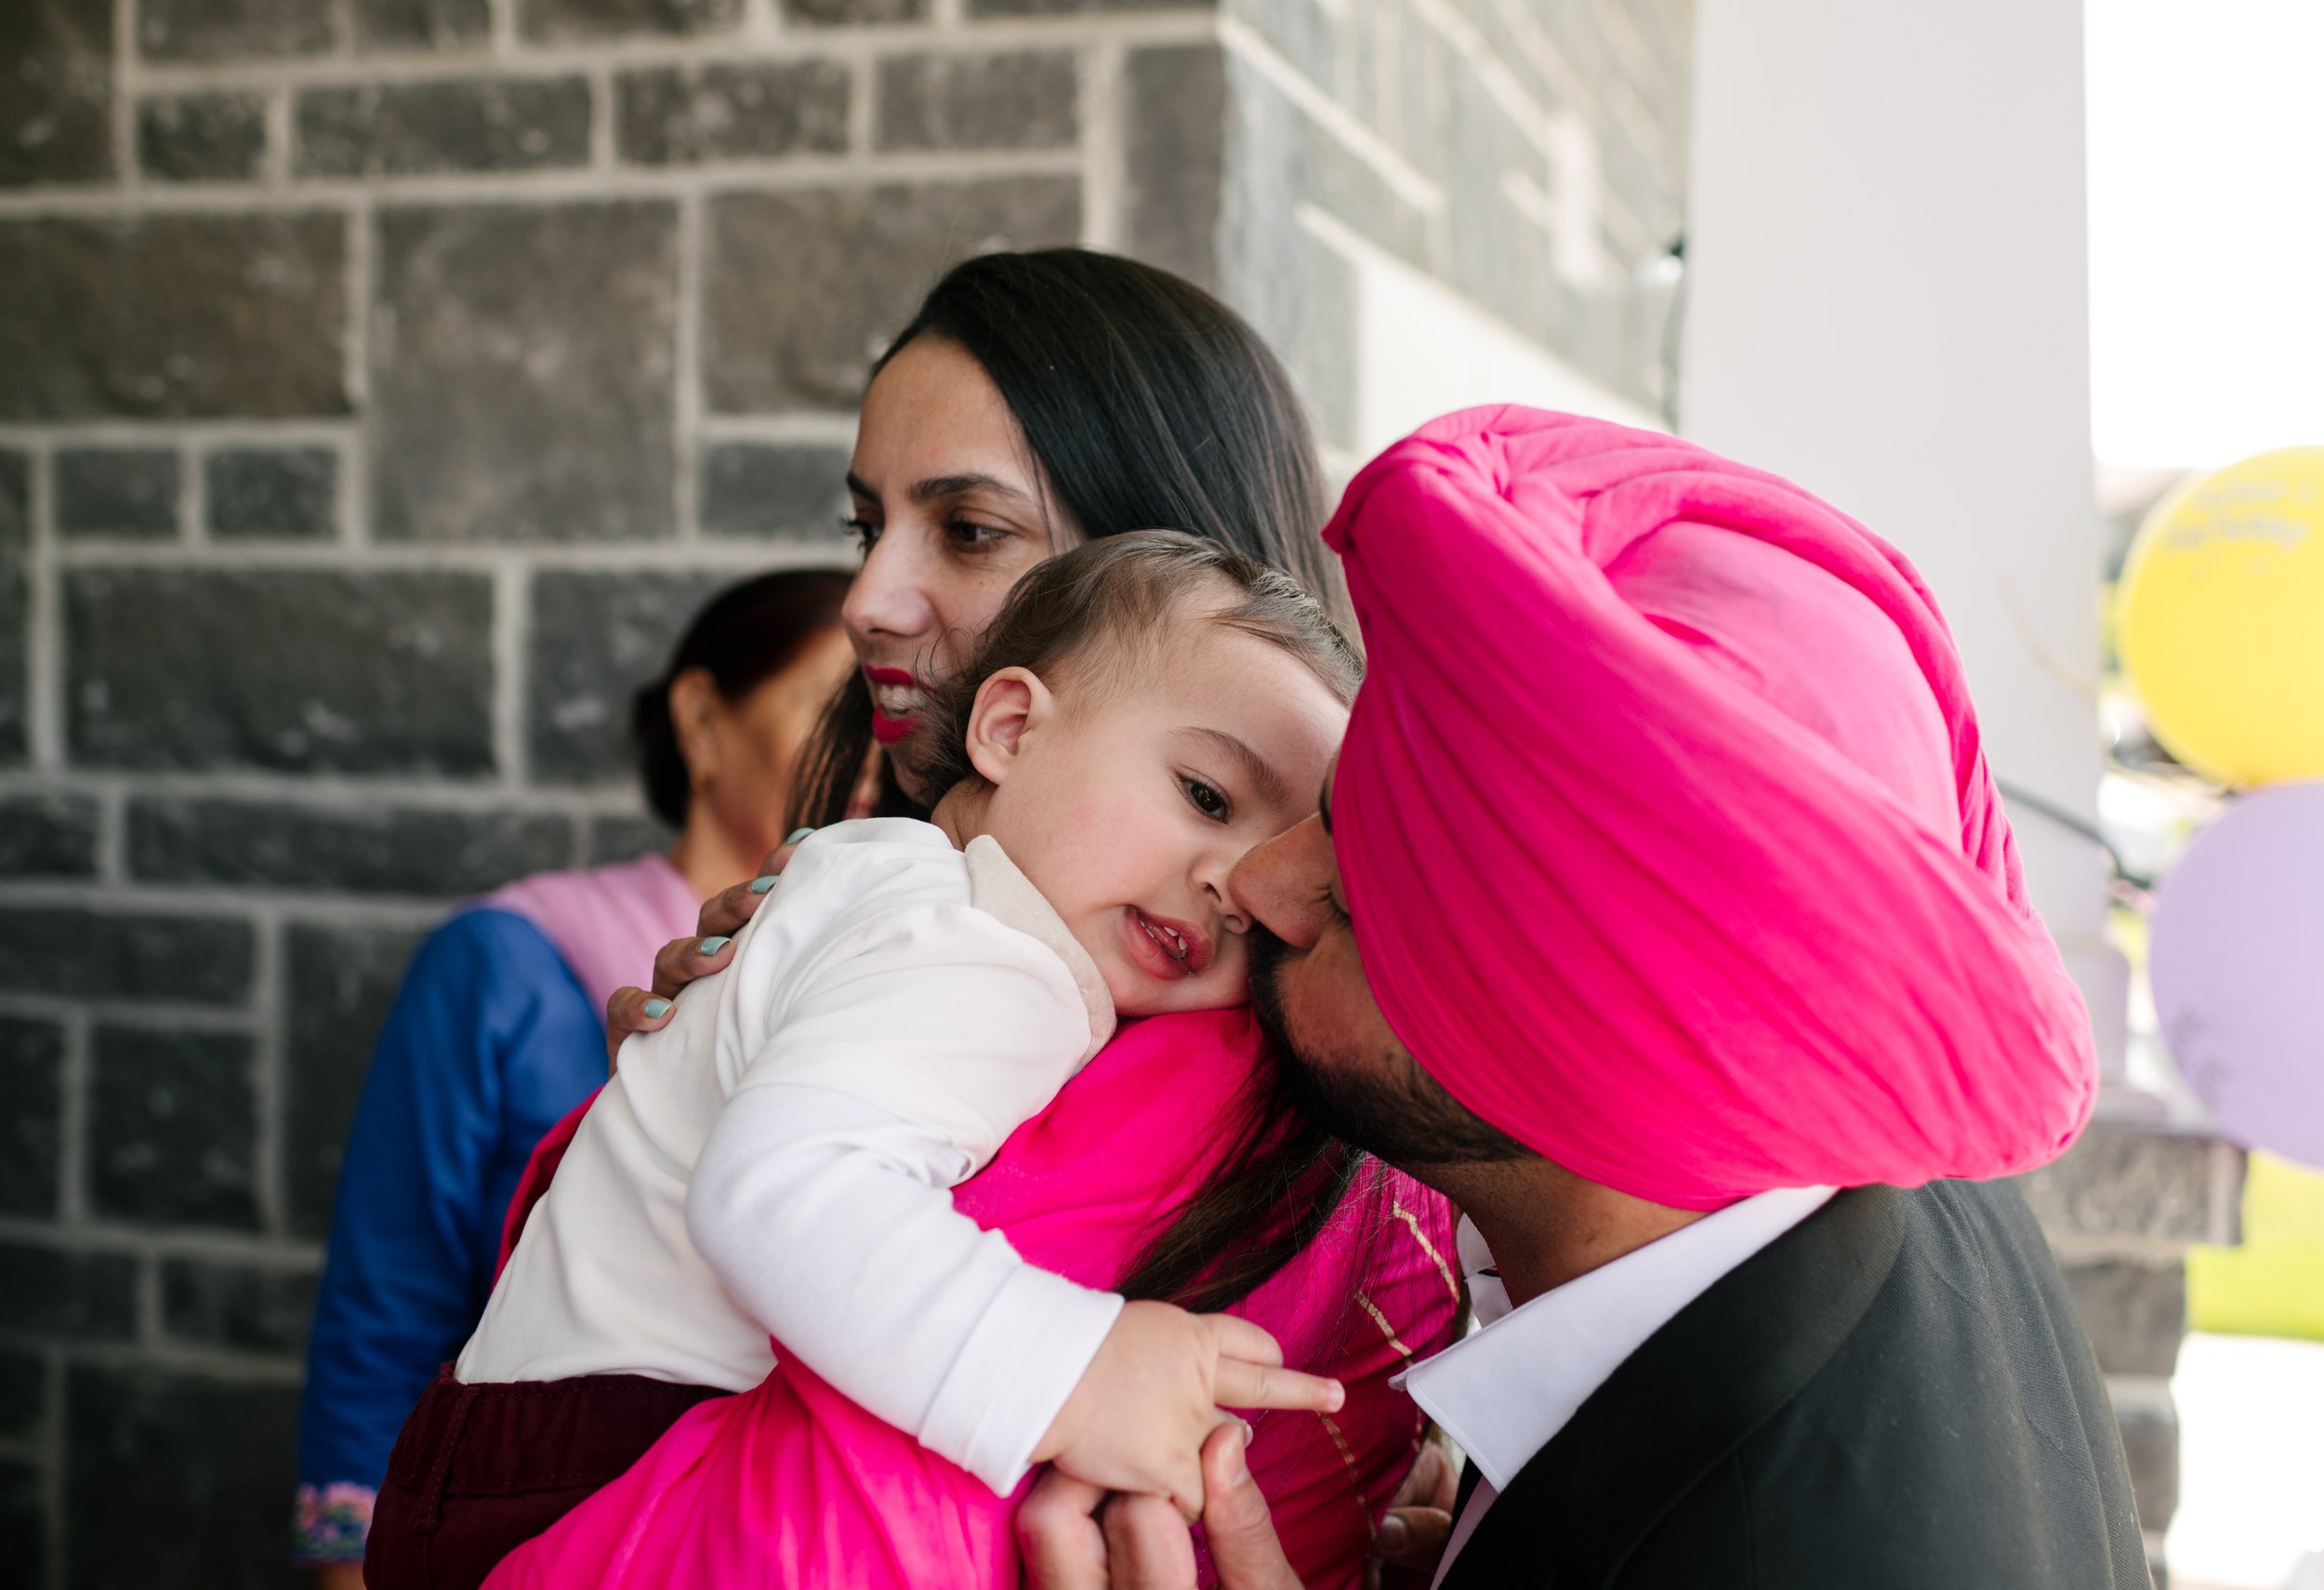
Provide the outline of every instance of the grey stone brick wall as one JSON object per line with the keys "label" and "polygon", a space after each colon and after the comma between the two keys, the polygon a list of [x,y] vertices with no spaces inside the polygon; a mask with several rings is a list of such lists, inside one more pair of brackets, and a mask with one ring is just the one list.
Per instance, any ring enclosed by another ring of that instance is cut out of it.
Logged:
{"label": "grey stone brick wall", "polygon": [[1422,272],[1622,394],[1651,397],[1653,348],[1634,268],[1675,236],[1683,188],[1689,0],[16,0],[0,6],[0,1581],[38,1586],[281,1584],[300,1353],[341,1146],[373,1037],[416,938],[452,902],[525,870],[623,857],[659,841],[627,779],[623,702],[706,592],[771,564],[841,561],[839,480],[866,362],[943,267],[977,249],[1079,242],[1140,254],[1220,288],[1288,356],[1338,458],[1351,450],[1349,236]]}
{"label": "grey stone brick wall", "polygon": [[2140,1517],[2159,1583],[2163,1581],[2161,1542],[2178,1502],[2178,1421],[2169,1385],[2186,1328],[2185,1254],[2193,1243],[2230,1245],[2239,1241],[2243,1152],[2203,1135],[2101,1119],[2091,1126],[2066,1157],[2020,1179],[2021,1190],[2050,1238],[2106,1382],[2122,1432]]}

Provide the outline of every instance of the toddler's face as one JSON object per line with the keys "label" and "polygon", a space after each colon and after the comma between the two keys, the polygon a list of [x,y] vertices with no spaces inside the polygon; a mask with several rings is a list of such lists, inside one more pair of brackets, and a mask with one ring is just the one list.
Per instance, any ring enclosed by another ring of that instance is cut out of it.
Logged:
{"label": "toddler's face", "polygon": [[1311,671],[1279,647],[1219,624],[1190,618],[1156,655],[1112,662],[1103,682],[1063,680],[1055,695],[1021,669],[995,677],[986,693],[1023,703],[1010,747],[978,762],[995,785],[981,824],[1046,897],[1100,968],[1119,1014],[1128,1016],[1234,1006],[1248,1000],[1248,920],[1225,891],[1228,875],[1246,851],[1314,813],[1318,790],[1344,730],[1348,713]]}

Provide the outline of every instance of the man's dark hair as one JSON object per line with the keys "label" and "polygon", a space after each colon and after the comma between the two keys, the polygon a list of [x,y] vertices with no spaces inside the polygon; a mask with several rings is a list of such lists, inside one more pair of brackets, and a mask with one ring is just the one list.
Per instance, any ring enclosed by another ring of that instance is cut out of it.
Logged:
{"label": "man's dark hair", "polygon": [[1277,1055],[1283,1106],[1315,1128],[1387,1161],[1403,1167],[1499,1163],[1536,1158],[1534,1152],[1471,1112],[1400,1047],[1360,1072],[1313,1064],[1300,1055],[1290,1040],[1278,998],[1276,972],[1289,952],[1280,937],[1254,922],[1248,940],[1253,1008]]}
{"label": "man's dark hair", "polygon": [[[1091,540],[1157,526],[1181,530],[1280,571],[1330,603],[1339,576],[1318,533],[1326,513],[1325,484],[1312,432],[1287,373],[1248,324],[1202,288],[1150,265],[1081,248],[981,255],[950,270],[874,365],[873,376],[918,337],[942,337],[966,351],[993,380],[1023,431],[1056,502]],[[858,670],[827,706],[795,782],[790,825],[820,826],[844,817],[871,749],[869,689]],[[912,815],[917,807],[883,772],[880,815]]]}

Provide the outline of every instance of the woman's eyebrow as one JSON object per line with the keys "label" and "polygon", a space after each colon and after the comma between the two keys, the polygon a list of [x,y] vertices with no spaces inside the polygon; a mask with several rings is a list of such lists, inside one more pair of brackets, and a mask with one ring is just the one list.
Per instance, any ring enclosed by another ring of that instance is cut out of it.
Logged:
{"label": "woman's eyebrow", "polygon": [[[906,494],[913,503],[922,505],[944,497],[979,490],[988,491],[1019,502],[1031,502],[1026,493],[1000,479],[984,473],[971,472],[923,479],[912,484]],[[846,484],[850,491],[870,501],[881,501],[879,495],[851,470],[846,476]]]}
{"label": "woman's eyebrow", "polygon": [[1287,788],[1278,773],[1246,742],[1230,733],[1207,726],[1195,726],[1184,732],[1210,745],[1235,763],[1263,799],[1279,803],[1287,797]]}

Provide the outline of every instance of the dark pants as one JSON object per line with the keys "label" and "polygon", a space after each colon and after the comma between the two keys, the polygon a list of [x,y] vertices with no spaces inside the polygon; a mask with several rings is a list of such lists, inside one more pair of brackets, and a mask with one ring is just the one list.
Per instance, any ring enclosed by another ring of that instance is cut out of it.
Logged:
{"label": "dark pants", "polygon": [[568,1511],[631,1466],[686,1410],[720,1391],[628,1375],[590,1376],[561,1381],[461,1385],[446,1365],[427,1391],[399,1435],[376,1504],[363,1566],[367,1590],[474,1590],[509,1551],[548,1529]]}

